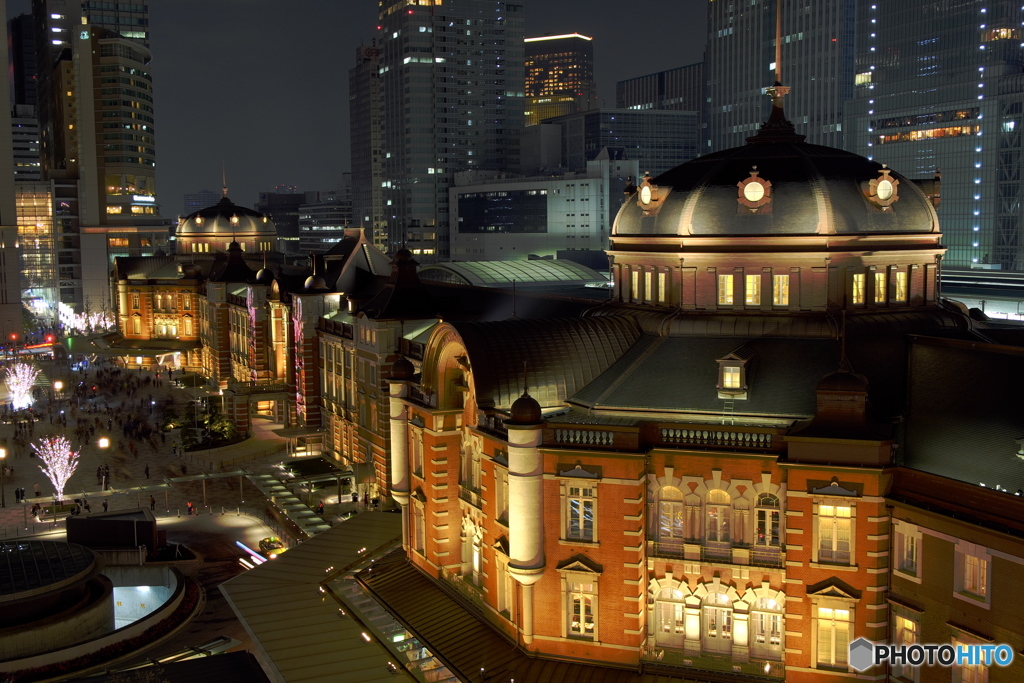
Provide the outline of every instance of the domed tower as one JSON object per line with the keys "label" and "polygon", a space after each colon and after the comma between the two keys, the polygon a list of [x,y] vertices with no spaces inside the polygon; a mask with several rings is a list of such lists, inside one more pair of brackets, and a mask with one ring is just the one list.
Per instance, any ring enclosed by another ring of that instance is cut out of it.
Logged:
{"label": "domed tower", "polygon": [[277,251],[277,228],[272,220],[251,209],[235,205],[227,196],[225,187],[224,197],[216,205],[194,212],[179,220],[176,236],[178,254],[225,252],[234,240],[244,252]]}
{"label": "domed tower", "polygon": [[842,150],[805,143],[782,114],[781,95],[776,95],[772,116],[744,146],[703,156],[643,182],[621,208],[614,223],[609,254],[614,258],[615,301],[628,305],[757,315],[834,310],[890,310],[935,305],[938,262],[943,252],[935,208],[938,202],[938,178],[915,183],[882,164]]}

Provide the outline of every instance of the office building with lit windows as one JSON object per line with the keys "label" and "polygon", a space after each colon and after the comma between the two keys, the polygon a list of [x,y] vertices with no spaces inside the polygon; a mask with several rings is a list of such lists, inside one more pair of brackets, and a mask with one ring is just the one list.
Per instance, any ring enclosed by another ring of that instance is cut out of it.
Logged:
{"label": "office building with lit windows", "polygon": [[[760,0],[756,2],[707,2],[707,133],[704,153],[741,145],[756,132],[769,113],[769,104],[763,90],[775,81],[776,0]],[[787,113],[811,143],[843,148],[843,103],[853,95],[855,0],[823,0],[811,3],[782,0],[782,79],[793,91],[787,99]]]}
{"label": "office building with lit windows", "polygon": [[356,63],[349,71],[349,99],[351,194],[354,225],[364,227],[372,243],[383,251],[387,250],[387,224],[384,219],[383,204],[381,139],[380,113],[382,105],[379,86],[381,73],[379,65],[380,49],[375,45],[366,46],[362,45],[356,49]]}
{"label": "office building with lit windows", "polygon": [[404,244],[423,262],[448,259],[450,222],[448,191],[455,171],[475,169],[496,170],[519,168],[519,137],[523,124],[523,5],[502,0],[386,0],[380,4],[378,37],[381,140],[381,175],[383,208],[388,231],[387,251],[393,253]]}
{"label": "office building with lit windows", "polygon": [[[99,2],[92,0],[33,0],[35,80],[41,181],[50,184],[53,254],[57,266],[56,279],[47,289],[56,293],[54,307],[66,314],[111,310],[112,298],[108,277],[115,256],[139,256],[167,248],[167,224],[159,215],[155,191],[155,143],[147,0],[128,2]],[[15,73],[26,72],[26,54],[15,51]],[[40,193],[36,187],[25,189],[27,204],[34,205]],[[5,187],[3,191],[15,194],[19,191]]]}
{"label": "office building with lit windows", "polygon": [[911,4],[889,3],[862,3],[857,10],[858,44],[856,63],[856,95],[847,113],[847,148],[916,176],[931,175],[941,168],[943,189],[942,212],[947,267],[1024,270],[1024,217],[1020,208],[1024,192],[1021,175],[1024,92],[1022,34],[1024,11],[1021,4],[1002,0],[993,3],[976,0],[951,4],[932,1]]}
{"label": "office building with lit windows", "polygon": [[544,119],[589,110],[598,106],[597,89],[594,73],[593,38],[576,33],[560,35],[525,38],[525,122],[527,126],[538,124]]}

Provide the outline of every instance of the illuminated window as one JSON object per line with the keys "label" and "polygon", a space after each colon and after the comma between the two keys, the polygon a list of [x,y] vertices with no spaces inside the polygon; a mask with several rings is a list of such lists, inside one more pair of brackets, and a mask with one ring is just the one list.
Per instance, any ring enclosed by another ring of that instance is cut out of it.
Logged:
{"label": "illuminated window", "polygon": [[772,494],[759,494],[757,501],[755,524],[755,544],[764,547],[779,547],[780,541],[779,529],[780,525],[780,502],[778,497]]}
{"label": "illuminated window", "polygon": [[851,617],[850,610],[819,607],[817,611],[817,664],[823,666],[847,669],[851,628]]}
{"label": "illuminated window", "polygon": [[118,214],[122,214],[122,207],[115,205],[108,205],[106,208],[106,213],[109,215]]}
{"label": "illuminated window", "polygon": [[658,538],[659,544],[666,544],[670,550],[682,551],[682,543],[684,539],[685,525],[685,505],[682,492],[677,487],[665,486],[659,490],[658,499]]}
{"label": "illuminated window", "polygon": [[789,306],[789,275],[773,275],[773,305],[778,306]]}
{"label": "illuminated window", "polygon": [[632,300],[639,301],[640,297],[640,273],[638,268],[631,268],[631,290],[630,295]]}
{"label": "illuminated window", "polygon": [[734,301],[733,275],[718,275],[718,305],[732,305]]}
{"label": "illuminated window", "polygon": [[983,42],[991,42],[999,40],[1008,40],[1006,39],[1017,40],[1020,38],[1020,30],[1013,28],[997,28],[993,29],[989,29],[983,33]]}
{"label": "illuminated window", "polygon": [[567,589],[566,599],[567,615],[567,636],[572,638],[595,639],[596,629],[596,614],[597,588],[596,583],[588,581],[577,581],[567,577],[566,581]]}
{"label": "illuminated window", "polygon": [[895,274],[895,300],[900,301],[907,301],[908,296],[907,287],[907,272],[903,271],[897,271]]}
{"label": "illuminated window", "polygon": [[874,294],[874,303],[885,303],[887,298],[886,288],[887,290],[886,273],[884,272],[875,272],[874,277],[874,283],[875,287]]}
{"label": "illuminated window", "polygon": [[817,515],[818,539],[818,561],[837,564],[849,564],[851,559],[852,537],[852,508],[848,506],[819,505]]}
{"label": "illuminated window", "polygon": [[760,304],[761,275],[745,275],[745,304],[755,306]]}
{"label": "illuminated window", "polygon": [[872,74],[869,70],[868,72],[863,72],[855,75],[855,85],[861,85],[868,84],[872,82]]}
{"label": "illuminated window", "polygon": [[131,306],[133,310],[139,310],[141,303],[141,295],[138,293],[131,293]]}
{"label": "illuminated window", "polygon": [[133,316],[132,319],[132,333],[137,335],[141,333],[141,316]]}
{"label": "illuminated window", "polygon": [[720,490],[713,490],[708,493],[705,509],[706,526],[705,531],[705,540],[709,542],[728,543],[730,539],[730,520],[732,511],[731,498],[727,492]]}
{"label": "illuminated window", "polygon": [[894,522],[895,531],[894,546],[895,555],[893,568],[895,573],[918,583],[920,582],[920,550],[922,539],[922,534],[915,525],[898,520]]}
{"label": "illuminated window", "polygon": [[111,247],[129,247],[129,242],[128,238],[108,238],[108,245]]}
{"label": "illuminated window", "polygon": [[[892,641],[894,645],[905,647],[919,643],[920,638],[918,622],[910,617],[905,615],[894,615]],[[919,680],[919,668],[895,661],[892,665],[892,675],[897,678],[915,683]]]}
{"label": "illuminated window", "polygon": [[193,321],[191,317],[185,317],[183,321],[183,334],[186,336],[191,336],[194,334],[193,329]]}
{"label": "illuminated window", "polygon": [[954,582],[955,595],[972,602],[989,603],[989,573],[991,565],[991,556],[986,548],[975,544],[960,541],[956,544],[955,553]]}
{"label": "illuminated window", "polygon": [[852,290],[851,295],[853,304],[864,304],[865,300],[865,274],[861,273],[852,275]]}
{"label": "illuminated window", "polygon": [[762,659],[781,659],[784,628],[783,629],[784,618],[782,612],[782,606],[777,600],[770,598],[760,598],[751,607],[751,634],[752,654],[756,657]]}
{"label": "illuminated window", "polygon": [[565,538],[569,540],[590,541],[596,541],[595,531],[596,487],[577,487],[569,486],[566,501],[566,509],[567,525]]}
{"label": "illuminated window", "polygon": [[658,273],[658,303],[665,303],[667,294],[667,273],[663,271]]}
{"label": "illuminated window", "polygon": [[653,274],[650,270],[644,272],[644,299],[649,302],[653,300]]}
{"label": "illuminated window", "polygon": [[742,387],[741,374],[741,368],[738,366],[724,366],[722,373],[722,386],[726,389],[738,389]]}
{"label": "illuminated window", "polygon": [[183,311],[184,310],[191,310],[192,302],[191,295],[186,294],[181,297]]}

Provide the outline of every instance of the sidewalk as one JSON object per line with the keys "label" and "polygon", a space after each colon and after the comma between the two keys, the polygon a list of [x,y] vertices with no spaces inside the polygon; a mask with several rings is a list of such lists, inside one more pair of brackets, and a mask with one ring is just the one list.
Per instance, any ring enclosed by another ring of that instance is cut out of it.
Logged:
{"label": "sidewalk", "polygon": [[[206,508],[202,509],[202,481],[170,482],[166,480],[189,475],[239,470],[268,472],[284,458],[286,440],[270,431],[282,425],[256,419],[253,426],[254,438],[244,443],[220,449],[175,455],[171,447],[180,441],[176,430],[155,439],[156,449],[143,440],[136,440],[137,456],[118,448],[119,441],[127,446],[129,441],[115,422],[133,415],[156,427],[161,403],[171,398],[181,415],[190,397],[189,391],[172,386],[163,372],[158,385],[152,372],[130,371],[133,377],[150,379],[150,385],[139,389],[133,397],[98,391],[96,398],[80,401],[81,410],[72,418],[73,399],[37,401],[33,408],[44,417],[35,423],[29,438],[29,447],[14,446],[15,425],[0,422],[0,444],[7,448],[6,464],[13,468],[13,473],[3,477],[3,500],[7,506],[0,509],[0,539],[43,527],[33,524],[28,514],[33,502],[52,503],[53,486],[40,469],[41,460],[30,453],[30,446],[45,436],[65,435],[80,452],[79,464],[65,488],[65,499],[87,498],[92,512],[102,511],[102,501],[107,500],[110,510],[129,509],[150,505],[150,495],[155,499],[155,511],[165,514],[185,510],[187,502],[192,501],[200,513],[237,508],[242,504],[237,479],[211,479],[206,482]],[[46,377],[64,381],[63,396],[70,396],[78,382],[95,383],[95,370],[84,374],[59,367],[55,361],[38,363]],[[74,437],[79,424],[94,425],[98,417],[102,427],[82,442]],[[104,491],[96,470],[102,466],[110,467],[109,490]],[[67,427],[52,423],[45,416],[50,408],[57,419],[62,409],[67,417]],[[350,503],[344,506],[330,505],[326,518],[347,511],[354,506]],[[15,487],[25,488],[26,503],[16,502]],[[109,437],[110,445],[105,449],[98,446],[100,436]],[[37,486],[42,495],[37,500],[33,494]],[[250,506],[262,505],[262,501],[247,501]],[[107,417],[106,408],[113,409],[113,418]],[[112,418],[112,429],[105,428]]]}

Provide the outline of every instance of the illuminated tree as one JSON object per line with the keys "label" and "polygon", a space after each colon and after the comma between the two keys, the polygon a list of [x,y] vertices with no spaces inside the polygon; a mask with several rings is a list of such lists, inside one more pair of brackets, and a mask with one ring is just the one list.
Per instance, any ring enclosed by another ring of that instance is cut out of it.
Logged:
{"label": "illuminated tree", "polygon": [[32,389],[40,372],[39,369],[30,364],[18,361],[6,369],[6,382],[12,401],[12,408],[16,410],[26,409],[32,405]]}
{"label": "illuminated tree", "polygon": [[39,466],[42,471],[52,483],[55,489],[55,496],[58,501],[62,500],[65,485],[77,468],[79,455],[79,451],[73,451],[69,439],[62,437],[47,437],[40,440],[33,448],[46,466]]}

